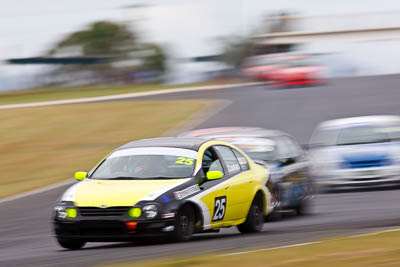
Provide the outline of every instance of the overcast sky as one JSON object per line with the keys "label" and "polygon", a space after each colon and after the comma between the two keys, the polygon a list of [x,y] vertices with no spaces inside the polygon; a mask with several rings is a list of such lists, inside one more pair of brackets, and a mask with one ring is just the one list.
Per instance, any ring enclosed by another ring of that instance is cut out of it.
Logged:
{"label": "overcast sky", "polygon": [[[64,36],[72,32],[80,29],[94,21],[101,20],[128,21],[135,22],[144,39],[155,41],[169,47],[176,56],[183,57],[205,55],[215,53],[217,48],[216,37],[234,34],[238,35],[247,34],[261,21],[263,14],[284,9],[296,11],[304,15],[319,15],[353,13],[378,12],[400,10],[400,1],[396,0],[250,0],[148,0],[144,1],[126,0],[55,0],[0,0],[1,4],[0,15],[0,59],[37,56],[43,53]],[[138,9],[130,8],[122,8],[134,4],[144,4],[148,7]],[[3,66],[0,71],[6,71]]]}

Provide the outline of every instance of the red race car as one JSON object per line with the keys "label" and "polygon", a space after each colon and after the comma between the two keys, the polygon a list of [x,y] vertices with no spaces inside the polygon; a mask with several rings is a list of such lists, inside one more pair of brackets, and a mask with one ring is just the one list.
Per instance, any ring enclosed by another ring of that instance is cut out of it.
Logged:
{"label": "red race car", "polygon": [[321,65],[317,64],[313,56],[305,55],[297,55],[295,56],[288,56],[284,58],[280,61],[279,67],[276,67],[274,72],[270,74],[270,79],[273,86],[290,86],[310,84],[319,84],[327,82],[323,74],[324,69]]}
{"label": "red race car", "polygon": [[276,54],[267,54],[265,55],[253,56],[246,58],[242,67],[242,72],[245,77],[256,80],[263,81],[269,81],[271,78],[271,74],[277,70],[277,63],[279,56]]}

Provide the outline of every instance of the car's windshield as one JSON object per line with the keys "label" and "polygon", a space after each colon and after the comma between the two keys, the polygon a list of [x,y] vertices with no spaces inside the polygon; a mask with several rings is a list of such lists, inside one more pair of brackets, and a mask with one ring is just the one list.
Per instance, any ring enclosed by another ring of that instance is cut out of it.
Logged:
{"label": "car's windshield", "polygon": [[254,67],[259,66],[268,65],[272,63],[272,61],[270,57],[255,57],[253,58],[249,58],[245,61],[244,66],[245,67]]}
{"label": "car's windshield", "polygon": [[308,57],[303,57],[305,58],[296,58],[285,61],[283,64],[288,67],[294,67],[307,66],[311,66],[316,64],[316,63],[313,59]]}
{"label": "car's windshield", "polygon": [[385,142],[389,142],[390,138],[388,134],[380,130],[381,127],[369,126],[358,126],[342,129],[339,133],[337,141],[337,145],[342,145],[363,144],[370,143]]}
{"label": "car's windshield", "polygon": [[271,161],[275,159],[276,152],[276,148],[275,143],[273,140],[265,138],[256,138],[251,137],[247,138],[234,138],[227,140],[241,149],[251,158],[255,160]]}
{"label": "car's windshield", "polygon": [[366,124],[354,125],[345,127],[341,127],[320,129],[315,132],[311,140],[311,145],[316,146],[346,145],[359,144],[373,143],[384,142],[396,141],[400,140],[400,126],[396,123],[386,123]]}
{"label": "car's windshield", "polygon": [[163,179],[184,178],[192,176],[193,174],[197,156],[197,152],[193,150],[177,148],[157,147],[148,147],[146,148],[135,148],[120,150],[113,153],[103,161],[101,165],[91,174],[90,178],[95,179],[118,179],[122,180],[139,179]]}

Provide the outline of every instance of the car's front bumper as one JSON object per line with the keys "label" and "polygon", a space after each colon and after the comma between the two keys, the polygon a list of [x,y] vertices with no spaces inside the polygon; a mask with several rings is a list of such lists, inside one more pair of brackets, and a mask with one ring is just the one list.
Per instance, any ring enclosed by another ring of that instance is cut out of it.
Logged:
{"label": "car's front bumper", "polygon": [[290,86],[299,85],[316,84],[321,84],[326,83],[326,80],[318,79],[300,79],[296,80],[282,80],[278,82],[276,82],[275,86]]}
{"label": "car's front bumper", "polygon": [[290,86],[295,85],[316,84],[325,83],[328,81],[327,80],[312,74],[307,73],[305,74],[298,74],[288,75],[276,76],[272,79],[273,81],[273,85],[278,86]]}
{"label": "car's front bumper", "polygon": [[395,184],[400,184],[400,166],[391,166],[389,167],[361,168],[359,169],[346,169],[334,170],[323,175],[320,175],[315,179],[318,185],[326,187],[348,187],[373,186]]}
{"label": "car's front bumper", "polygon": [[[123,241],[132,240],[136,238],[147,237],[166,236],[173,232],[175,225],[175,219],[162,219],[158,220],[140,221],[119,219],[115,219],[105,218],[107,219],[95,218],[97,219],[61,220],[54,220],[53,222],[55,234],[56,237],[62,239],[81,239],[90,242]],[[136,229],[130,229],[126,226],[126,222],[137,222]]]}

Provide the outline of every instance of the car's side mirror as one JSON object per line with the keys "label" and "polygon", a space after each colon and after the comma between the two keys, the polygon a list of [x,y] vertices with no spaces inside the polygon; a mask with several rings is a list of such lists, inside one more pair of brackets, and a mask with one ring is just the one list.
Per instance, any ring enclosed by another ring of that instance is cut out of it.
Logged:
{"label": "car's side mirror", "polygon": [[296,162],[295,158],[284,158],[279,160],[281,164],[281,166],[285,166],[293,164]]}
{"label": "car's side mirror", "polygon": [[220,171],[208,171],[206,175],[208,181],[209,180],[214,180],[221,179],[223,177],[223,173]]}
{"label": "car's side mirror", "polygon": [[74,177],[76,180],[81,181],[87,178],[88,174],[87,172],[79,171],[80,172],[75,172]]}

